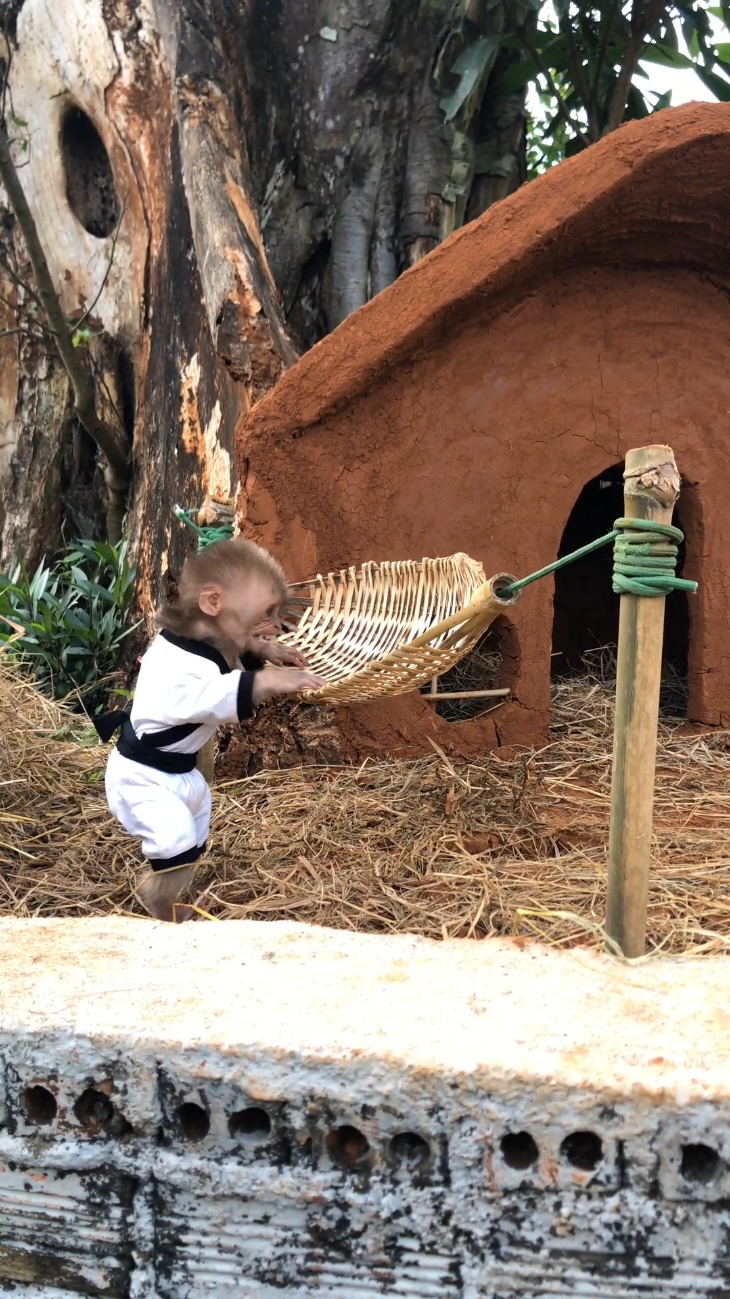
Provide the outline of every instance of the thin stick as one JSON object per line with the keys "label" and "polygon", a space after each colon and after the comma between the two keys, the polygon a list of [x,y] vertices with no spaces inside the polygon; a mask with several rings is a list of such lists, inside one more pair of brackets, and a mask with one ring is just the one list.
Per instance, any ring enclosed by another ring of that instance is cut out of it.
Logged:
{"label": "thin stick", "polygon": [[500,688],[496,689],[472,690],[434,693],[432,688],[429,693],[424,693],[422,697],[427,701],[438,703],[444,700],[465,699],[475,699],[497,697],[507,697],[510,693],[509,688]]}
{"label": "thin stick", "polygon": [[[646,929],[665,604],[665,597],[644,597],[622,594],[620,604],[611,814],[609,845],[606,932],[628,958],[644,955]],[[629,451],[626,458],[624,496],[625,516],[670,524],[681,481],[671,447],[656,445]]]}

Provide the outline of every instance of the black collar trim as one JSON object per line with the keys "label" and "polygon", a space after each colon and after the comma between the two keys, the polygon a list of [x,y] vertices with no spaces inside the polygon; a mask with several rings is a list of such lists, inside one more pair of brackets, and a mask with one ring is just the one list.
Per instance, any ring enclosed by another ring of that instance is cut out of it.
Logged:
{"label": "black collar trim", "polygon": [[164,628],[160,633],[161,637],[174,646],[184,651],[206,659],[216,664],[223,675],[228,673],[232,670],[223,655],[213,646],[206,642],[180,636]]}

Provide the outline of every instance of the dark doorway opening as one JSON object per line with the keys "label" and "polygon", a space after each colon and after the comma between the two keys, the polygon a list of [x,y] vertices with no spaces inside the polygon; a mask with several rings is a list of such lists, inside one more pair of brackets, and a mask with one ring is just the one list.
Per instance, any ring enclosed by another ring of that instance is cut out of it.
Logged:
{"label": "dark doorway opening", "polygon": [[[604,647],[615,652],[618,639],[619,598],[612,591],[612,546],[608,545],[555,573],[555,585],[551,672],[554,678],[585,671],[586,658]],[[559,548],[560,557],[611,531],[615,519],[623,515],[623,464],[612,466],[584,486],[570,514]],[[689,605],[685,592],[675,592],[667,598],[665,608],[663,710],[676,715],[686,714],[688,660],[690,629]],[[685,546],[680,546],[677,573],[681,575],[685,558]],[[680,512],[675,510],[675,524],[682,528]]]}

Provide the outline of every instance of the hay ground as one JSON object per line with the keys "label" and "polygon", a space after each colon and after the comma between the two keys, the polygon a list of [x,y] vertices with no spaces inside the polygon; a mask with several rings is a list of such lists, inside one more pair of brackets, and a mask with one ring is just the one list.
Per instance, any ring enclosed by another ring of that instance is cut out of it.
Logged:
{"label": "hay ground", "polygon": [[[371,932],[413,932],[433,937],[520,934],[563,946],[602,943],[612,732],[612,682],[598,663],[591,674],[555,684],[551,743],[507,762],[490,755],[480,764],[454,765],[440,754],[415,762],[376,761],[359,768],[330,767],[261,772],[248,780],[216,785],[212,849],[197,875],[194,903],[214,918],[291,919]],[[141,913],[132,889],[139,860],[136,847],[112,821],[106,809],[102,772],[106,753],[88,724],[56,707],[5,665],[0,673],[0,916],[81,916]],[[707,952],[730,949],[730,732],[690,733],[680,723],[664,720],[660,728],[654,852],[649,918],[650,947],[667,952]]]}

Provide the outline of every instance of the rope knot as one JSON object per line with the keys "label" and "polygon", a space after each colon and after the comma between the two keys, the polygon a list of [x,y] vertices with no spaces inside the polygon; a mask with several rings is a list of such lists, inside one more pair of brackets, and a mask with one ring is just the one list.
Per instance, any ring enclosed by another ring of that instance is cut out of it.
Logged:
{"label": "rope knot", "polygon": [[615,593],[654,597],[664,596],[679,590],[694,592],[698,583],[675,576],[679,547],[685,536],[676,526],[649,520],[621,518],[615,521],[613,589]]}

